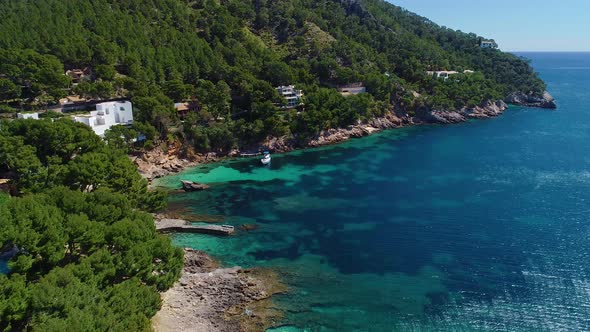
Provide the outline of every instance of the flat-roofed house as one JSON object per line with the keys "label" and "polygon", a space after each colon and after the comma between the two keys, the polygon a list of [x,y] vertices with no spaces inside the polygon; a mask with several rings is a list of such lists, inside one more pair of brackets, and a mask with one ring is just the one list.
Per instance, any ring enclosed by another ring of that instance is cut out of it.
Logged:
{"label": "flat-roofed house", "polygon": [[483,49],[490,49],[497,48],[497,44],[494,41],[490,40],[482,40],[480,44],[480,47]]}
{"label": "flat-roofed house", "polygon": [[436,78],[442,78],[446,80],[449,76],[454,75],[460,73],[456,71],[427,71],[427,74],[435,77]]}
{"label": "flat-roofed house", "polygon": [[91,111],[89,115],[74,116],[74,120],[87,125],[99,136],[104,137],[105,132],[113,126],[118,125],[128,125],[133,123],[133,114],[131,101],[113,101],[109,102],[105,102],[96,104],[96,111]]}

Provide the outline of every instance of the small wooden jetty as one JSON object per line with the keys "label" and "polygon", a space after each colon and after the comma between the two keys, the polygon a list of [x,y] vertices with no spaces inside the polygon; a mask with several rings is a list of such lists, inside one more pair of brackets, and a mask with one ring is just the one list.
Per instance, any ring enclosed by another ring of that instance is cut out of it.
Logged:
{"label": "small wooden jetty", "polygon": [[234,234],[234,227],[229,225],[193,225],[189,222],[185,220],[179,219],[162,219],[157,221],[156,222],[156,229],[158,232],[165,233],[175,232],[182,233],[196,233],[227,236]]}
{"label": "small wooden jetty", "polygon": [[240,153],[240,157],[247,158],[247,157],[251,157],[262,156],[263,154],[264,153],[260,151],[260,152],[243,153]]}
{"label": "small wooden jetty", "polygon": [[245,151],[239,154],[240,157],[247,158],[252,157],[263,156],[265,151],[274,152],[274,149],[271,148],[267,146],[260,146],[257,150],[253,150]]}

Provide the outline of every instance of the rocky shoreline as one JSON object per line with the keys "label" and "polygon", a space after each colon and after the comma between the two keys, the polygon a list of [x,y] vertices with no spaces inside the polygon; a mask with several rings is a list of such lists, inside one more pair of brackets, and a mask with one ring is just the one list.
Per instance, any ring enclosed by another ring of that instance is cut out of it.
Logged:
{"label": "rocky shoreline", "polygon": [[204,155],[196,155],[191,157],[190,159],[181,157],[175,152],[164,151],[163,149],[157,148],[149,151],[145,151],[138,154],[129,156],[132,161],[137,167],[140,174],[150,182],[153,180],[170,174],[177,173],[187,168],[195,166],[204,163],[218,161],[219,159],[215,153],[211,153]]}
{"label": "rocky shoreline", "polygon": [[162,309],[151,319],[154,330],[158,332],[203,331],[215,332],[252,331],[262,331],[277,324],[282,317],[281,311],[275,308],[270,298],[274,294],[285,292],[287,288],[278,281],[278,276],[273,271],[260,269],[223,268],[206,253],[191,249],[185,249],[185,263],[181,277],[172,288],[162,294]]}
{"label": "rocky shoreline", "polygon": [[[389,111],[385,116],[373,119],[365,123],[360,123],[343,128],[325,130],[319,133],[305,144],[301,145],[297,140],[288,137],[270,138],[262,144],[272,151],[282,153],[297,149],[336,144],[352,138],[359,138],[388,129],[427,124],[454,124],[464,122],[470,119],[484,119],[499,116],[508,108],[507,102],[516,105],[554,109],[556,105],[554,99],[549,93],[545,92],[541,98],[521,93],[513,93],[506,98],[506,102],[502,100],[489,100],[475,107],[465,107],[459,110],[451,111],[443,111],[426,108],[418,109],[413,116],[399,111]],[[140,174],[150,181],[200,164],[218,161],[225,157],[237,157],[241,153],[238,149],[222,155],[212,152],[205,154],[195,154],[188,158],[181,157],[176,153],[166,153],[159,148],[131,157],[137,166]]]}
{"label": "rocky shoreline", "polygon": [[366,124],[360,124],[343,129],[332,129],[323,131],[314,138],[308,143],[307,147],[316,147],[333,144],[345,141],[351,138],[357,138],[370,135],[383,130],[423,124],[451,124],[464,122],[471,118],[480,119],[495,117],[503,113],[507,108],[507,104],[499,99],[497,102],[489,101],[479,106],[472,108],[466,108],[456,111],[441,111],[424,108],[417,111],[415,116],[412,117],[406,114],[398,115],[390,113],[383,117],[373,119]]}

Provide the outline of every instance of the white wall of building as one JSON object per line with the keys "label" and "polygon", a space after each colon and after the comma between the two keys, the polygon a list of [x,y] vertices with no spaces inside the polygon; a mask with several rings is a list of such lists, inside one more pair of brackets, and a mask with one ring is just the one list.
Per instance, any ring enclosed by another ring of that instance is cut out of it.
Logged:
{"label": "white wall of building", "polygon": [[17,113],[17,118],[20,119],[33,119],[38,120],[39,118],[39,114],[37,113]]}
{"label": "white wall of building", "polygon": [[114,101],[112,102],[105,102],[96,105],[96,110],[90,112],[90,115],[80,116],[76,116],[74,120],[87,125],[99,136],[103,137],[105,132],[113,126],[116,125],[125,125],[133,123],[132,103],[128,101]]}
{"label": "white wall of building", "polygon": [[295,89],[296,86],[290,85],[288,86],[280,86],[276,88],[277,92],[286,100],[287,104],[281,107],[284,108],[293,108],[301,105],[301,100],[303,96],[303,91]]}
{"label": "white wall of building", "polygon": [[483,41],[481,44],[481,48],[494,48],[494,43],[489,41]]}

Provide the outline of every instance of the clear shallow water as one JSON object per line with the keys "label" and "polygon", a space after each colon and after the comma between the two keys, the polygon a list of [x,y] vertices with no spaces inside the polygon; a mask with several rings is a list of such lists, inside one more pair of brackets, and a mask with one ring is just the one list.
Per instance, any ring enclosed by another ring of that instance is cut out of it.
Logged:
{"label": "clear shallow water", "polygon": [[551,111],[513,107],[501,117],[451,126],[436,126],[395,130],[331,147],[274,156],[271,168],[260,167],[254,159],[210,165],[162,179],[160,185],[177,187],[181,178],[213,184],[211,191],[176,195],[171,198],[172,206],[182,206],[199,216],[215,216],[232,225],[257,224],[259,229],[228,238],[182,235],[174,236],[178,245],[207,250],[227,265],[266,266],[278,269],[291,291],[277,298],[277,304],[285,310],[285,326],[272,331],[381,331],[404,330],[427,331],[590,331],[590,108],[586,104],[590,94],[590,54],[553,54],[534,53],[526,55],[548,83],[550,92],[559,100],[559,111]]}

